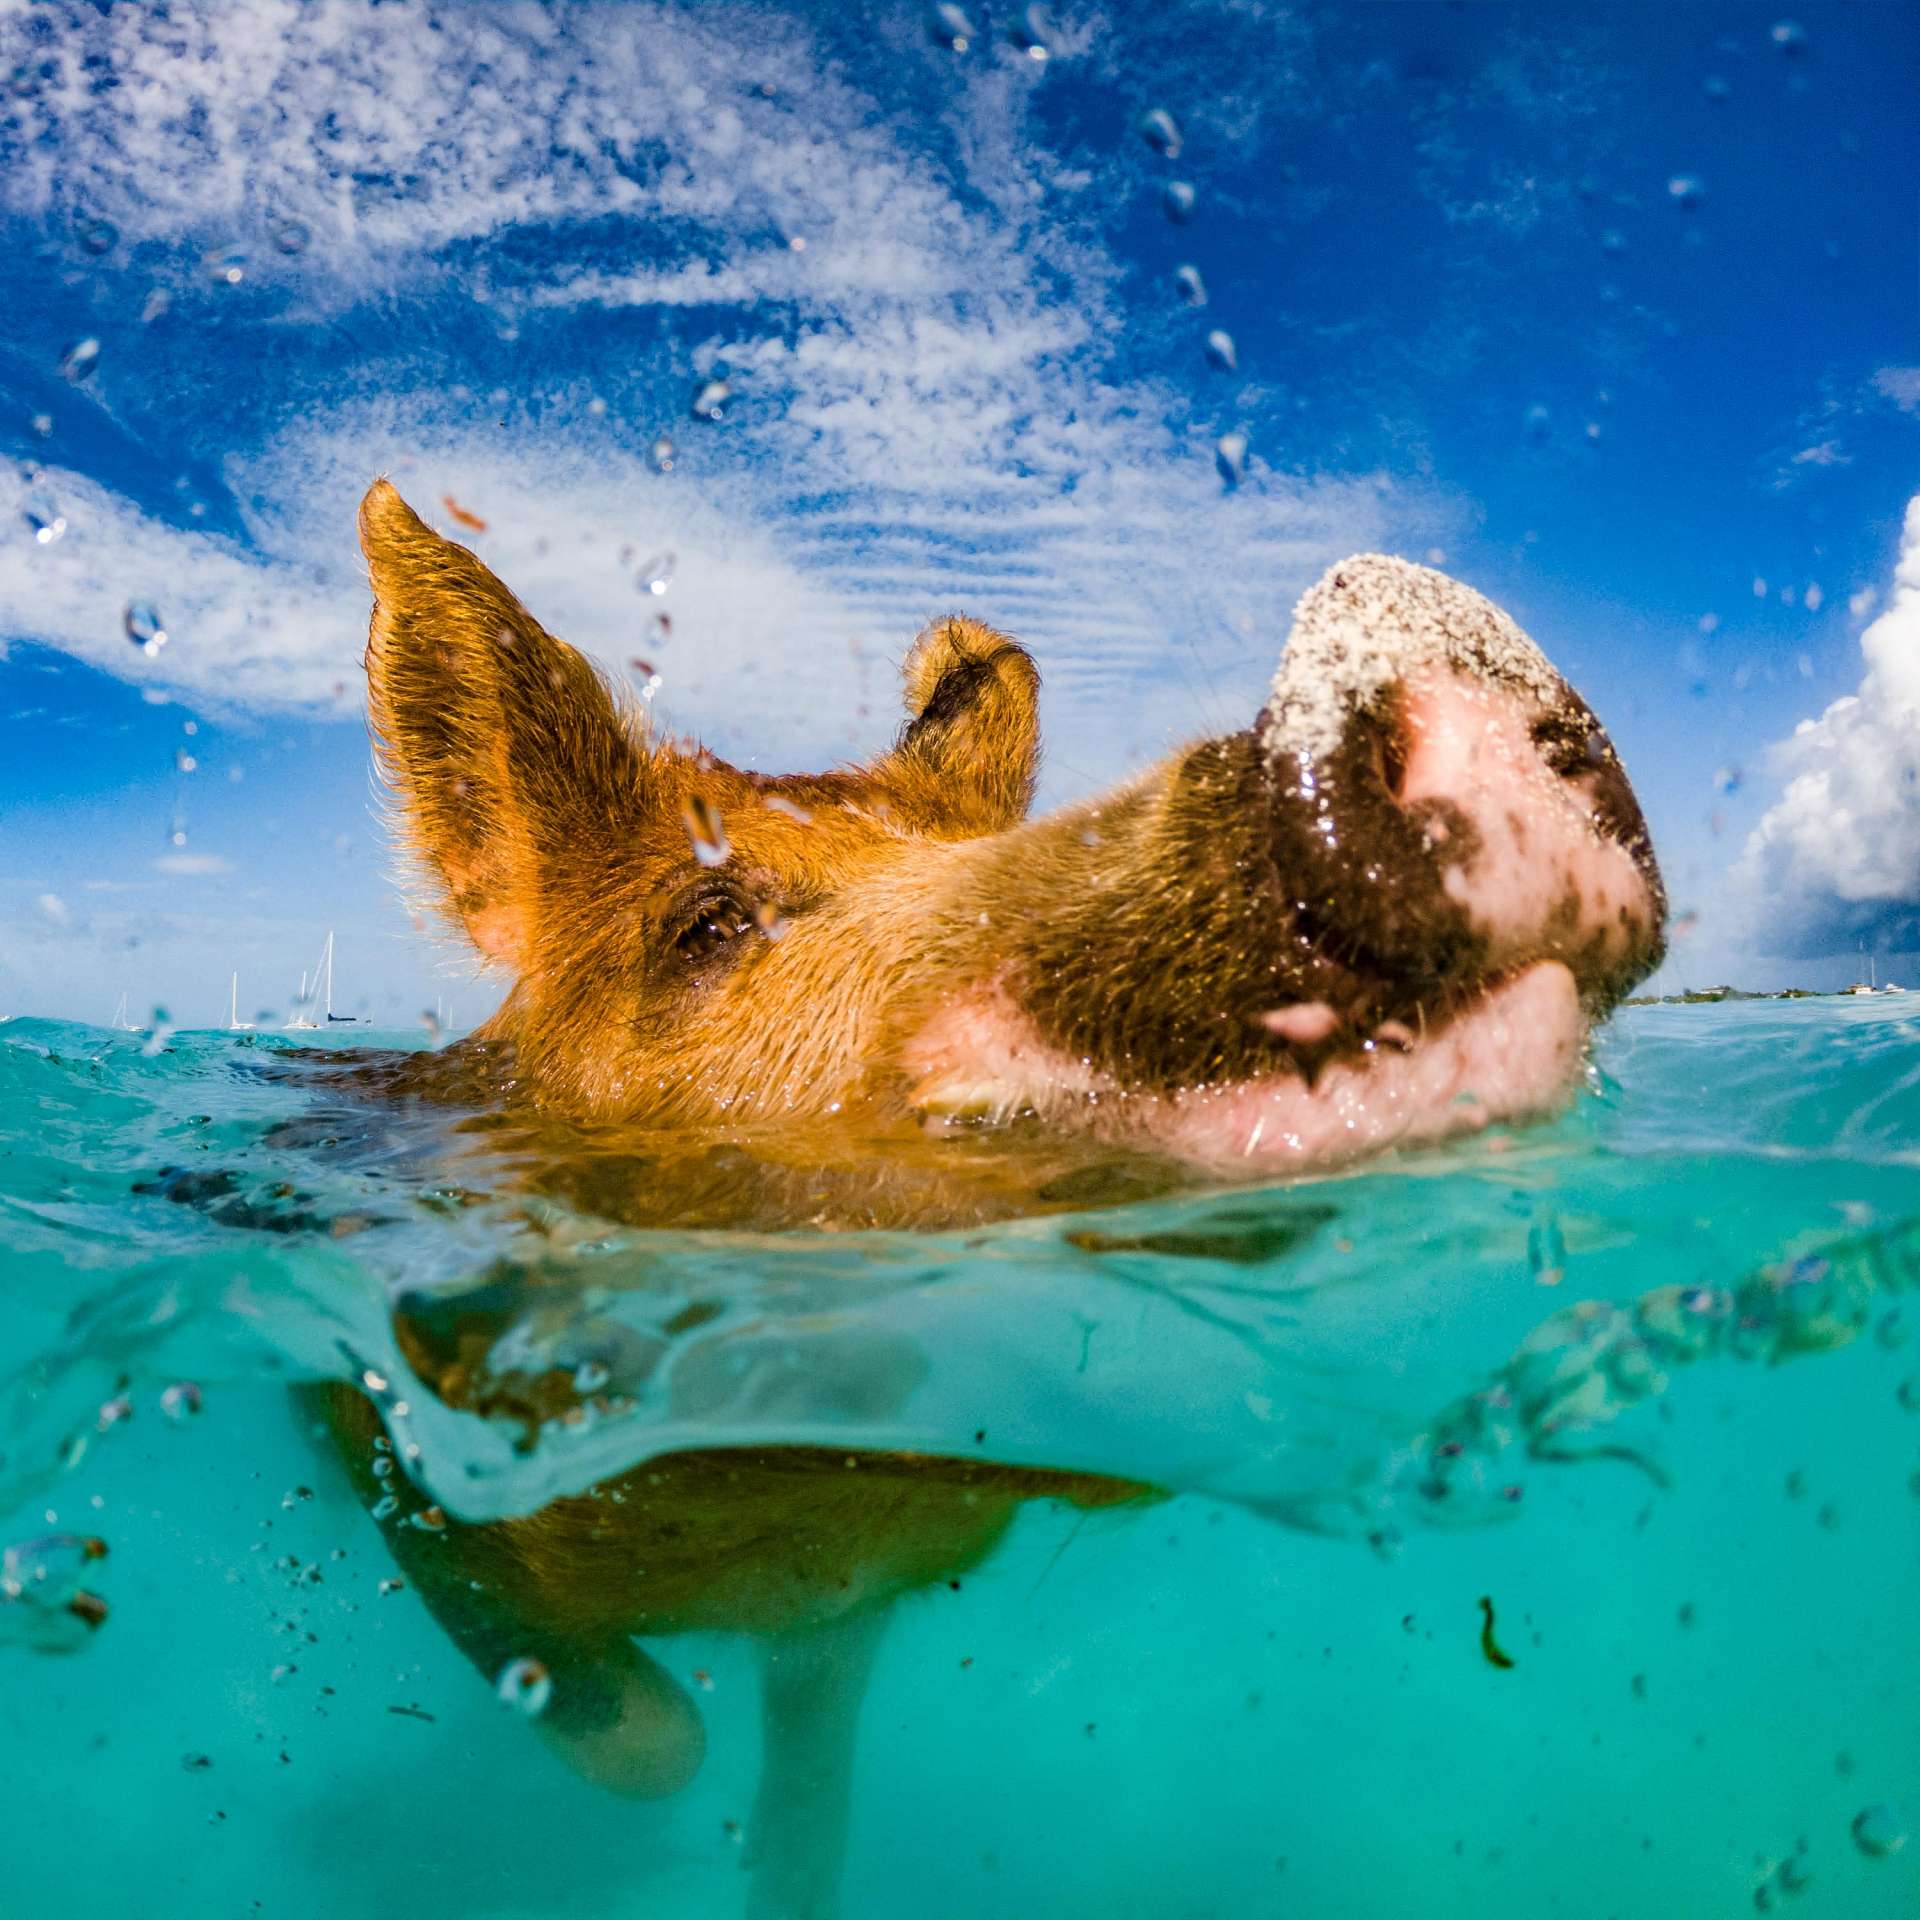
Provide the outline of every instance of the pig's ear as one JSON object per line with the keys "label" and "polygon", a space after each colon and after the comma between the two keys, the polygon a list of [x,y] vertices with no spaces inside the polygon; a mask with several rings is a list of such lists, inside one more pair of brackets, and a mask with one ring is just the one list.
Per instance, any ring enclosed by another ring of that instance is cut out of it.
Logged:
{"label": "pig's ear", "polygon": [[438,903],[487,957],[524,973],[539,969],[545,931],[565,914],[547,911],[601,890],[645,814],[650,783],[648,758],[623,723],[604,684],[582,655],[548,635],[473,554],[429,529],[384,479],[369,489],[358,521],[375,597],[366,661],[376,759],[398,803],[405,837],[441,896]]}
{"label": "pig's ear", "polygon": [[905,698],[909,718],[887,769],[931,817],[928,823],[971,832],[994,832],[1021,821],[1031,804],[1038,764],[1038,672],[1029,654],[1014,641],[975,621],[952,616],[922,633],[904,664]]}

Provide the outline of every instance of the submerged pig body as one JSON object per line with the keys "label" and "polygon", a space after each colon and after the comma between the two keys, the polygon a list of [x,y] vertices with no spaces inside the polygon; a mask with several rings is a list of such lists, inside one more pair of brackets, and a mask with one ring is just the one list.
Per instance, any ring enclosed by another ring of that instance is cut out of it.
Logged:
{"label": "submerged pig body", "polygon": [[383,482],[362,508],[376,601],[368,658],[375,732],[418,861],[452,918],[515,983],[473,1044],[501,1065],[515,1100],[576,1120],[664,1126],[784,1124],[852,1112],[994,1122],[1019,1115],[1218,1170],[1308,1168],[1550,1107],[1572,1079],[1587,1025],[1659,959],[1664,902],[1643,823],[1611,743],[1533,644],[1478,595],[1437,573],[1373,555],[1342,563],[1302,600],[1269,705],[1244,732],[1196,745],[1103,798],[1029,821],[1038,748],[1035,667],[1018,645],[971,620],[948,619],[923,634],[906,663],[907,725],[894,749],[863,768],[771,779],[656,740],[463,549],[431,533]]}

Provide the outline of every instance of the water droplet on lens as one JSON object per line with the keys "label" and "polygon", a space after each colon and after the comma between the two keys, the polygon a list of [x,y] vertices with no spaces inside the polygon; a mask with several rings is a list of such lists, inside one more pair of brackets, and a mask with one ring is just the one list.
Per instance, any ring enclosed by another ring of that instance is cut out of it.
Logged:
{"label": "water droplet on lens", "polygon": [[169,637],[157,609],[151,601],[137,600],[128,603],[122,616],[127,639],[150,657],[156,656],[167,643]]}
{"label": "water droplet on lens", "polygon": [[1244,477],[1249,443],[1246,435],[1238,431],[1233,431],[1221,436],[1216,443],[1215,454],[1216,468],[1228,488],[1236,487]]}
{"label": "water droplet on lens", "polygon": [[1875,1858],[1883,1858],[1903,1850],[1908,1837],[1905,1823],[1893,1809],[1883,1804],[1861,1810],[1850,1825],[1855,1846],[1862,1854]]}
{"label": "water droplet on lens", "polygon": [[22,501],[23,514],[37,544],[50,545],[62,537],[68,524],[52,494],[42,487],[27,492]]}
{"label": "water droplet on lens", "polygon": [[1789,57],[1797,57],[1807,49],[1808,37],[1805,29],[1799,22],[1789,19],[1784,19],[1775,23],[1770,30],[1770,38],[1777,49]]}
{"label": "water droplet on lens", "polygon": [[974,29],[963,9],[951,0],[941,0],[940,4],[931,5],[926,12],[926,32],[934,43],[956,53],[968,52],[974,37]]}
{"label": "water droplet on lens", "polygon": [[710,868],[724,864],[731,850],[720,814],[698,793],[690,796],[685,804],[683,816],[694,855],[701,865]]}
{"label": "water droplet on lens", "polygon": [[663,595],[673,581],[677,557],[671,550],[647,560],[637,575],[642,591],[655,596]]}
{"label": "water droplet on lens", "polygon": [[1667,189],[1670,196],[1682,209],[1691,210],[1697,207],[1705,196],[1705,186],[1700,177],[1689,174],[1673,175],[1668,182]]}
{"label": "water droplet on lens", "polygon": [[77,384],[92,376],[100,356],[101,348],[98,338],[89,336],[72,343],[63,354],[59,364],[59,371],[67,380]]}
{"label": "water droplet on lens", "polygon": [[521,1657],[508,1662],[496,1679],[496,1693],[503,1704],[529,1717],[536,1717],[545,1710],[552,1697],[552,1679],[543,1662],[531,1657]]}
{"label": "water droplet on lens", "polygon": [[1194,211],[1197,199],[1196,189],[1188,181],[1176,180],[1168,183],[1163,194],[1162,204],[1165,215],[1172,223],[1184,225],[1189,221]]}
{"label": "water droplet on lens", "polygon": [[1216,329],[1208,333],[1205,344],[1206,356],[1210,364],[1218,370],[1228,372],[1237,371],[1237,348],[1231,335],[1222,329]]}
{"label": "water droplet on lens", "polygon": [[703,382],[696,391],[691,404],[691,411],[694,418],[715,423],[721,419],[732,392],[730,384],[724,377],[712,377]]}
{"label": "water droplet on lens", "polygon": [[1198,268],[1191,264],[1182,264],[1176,270],[1174,276],[1175,289],[1182,301],[1189,306],[1198,308],[1207,304],[1207,294],[1203,278]]}
{"label": "water droplet on lens", "polygon": [[1040,4],[1029,4],[1022,10],[1008,30],[1008,43],[1038,62],[1049,58],[1055,28],[1045,9]]}
{"label": "water droplet on lens", "polygon": [[203,256],[203,265],[210,278],[218,285],[237,286],[244,280],[246,271],[246,256],[244,251],[236,246],[212,250]]}
{"label": "water droplet on lens", "polygon": [[1137,124],[1139,133],[1148,145],[1169,159],[1177,157],[1183,145],[1182,131],[1173,115],[1166,108],[1156,107],[1143,112]]}
{"label": "water droplet on lens", "polygon": [[305,251],[310,241],[310,230],[299,220],[286,220],[276,224],[270,232],[275,249],[285,256],[297,256]]}
{"label": "water droplet on lens", "polygon": [[1528,408],[1523,423],[1526,437],[1538,443],[1545,440],[1551,435],[1552,417],[1550,411],[1545,405],[1537,403]]}
{"label": "water droplet on lens", "polygon": [[76,234],[84,251],[96,257],[103,256],[112,250],[119,238],[118,230],[109,220],[93,218],[84,218],[76,223]]}
{"label": "water droplet on lens", "polygon": [[371,1509],[372,1516],[377,1520],[384,1520],[391,1517],[398,1509],[399,1503],[397,1497],[390,1493],[379,1498],[373,1505]]}
{"label": "water droplet on lens", "polygon": [[649,450],[649,461],[656,471],[665,474],[673,469],[677,450],[674,442],[666,433],[660,433],[653,441]]}

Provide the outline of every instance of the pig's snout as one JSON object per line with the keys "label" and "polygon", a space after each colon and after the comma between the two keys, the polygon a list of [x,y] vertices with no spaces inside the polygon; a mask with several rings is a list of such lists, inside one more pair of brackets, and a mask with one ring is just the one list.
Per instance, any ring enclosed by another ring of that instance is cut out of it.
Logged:
{"label": "pig's snout", "polygon": [[1290,908],[1323,952],[1361,974],[1429,1000],[1551,958],[1566,964],[1588,1001],[1610,1002],[1659,961],[1665,900],[1642,816],[1615,751],[1592,713],[1519,629],[1473,590],[1427,569],[1368,555],[1336,567],[1303,600],[1260,728],[1275,786],[1276,876]]}

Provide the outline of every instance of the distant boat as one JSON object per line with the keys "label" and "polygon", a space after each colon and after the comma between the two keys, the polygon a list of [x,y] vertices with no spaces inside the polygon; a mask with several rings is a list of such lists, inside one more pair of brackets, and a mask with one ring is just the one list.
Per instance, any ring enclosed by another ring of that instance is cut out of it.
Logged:
{"label": "distant boat", "polygon": [[127,1031],[135,1031],[139,1030],[127,1018],[128,995],[124,990],[120,997],[111,1022],[112,1030]]}
{"label": "distant boat", "polygon": [[[354,1024],[356,1017],[334,1014],[331,1005],[335,932],[330,929],[312,976],[302,973],[300,991],[293,1014],[285,1024],[285,1030],[310,1030],[333,1024]],[[316,995],[321,997],[321,1018],[313,1018],[313,1002]]]}
{"label": "distant boat", "polygon": [[254,1023],[248,1022],[244,1023],[239,1021],[237,1015],[237,970],[232,975],[230,990],[230,1012],[227,1027],[228,1031],[254,1031]]}

